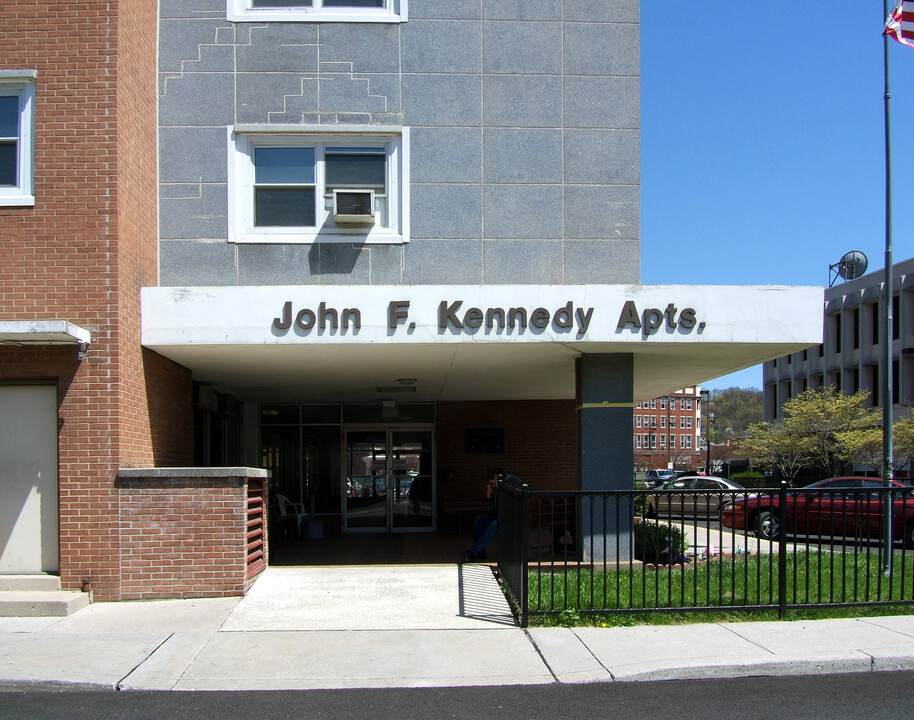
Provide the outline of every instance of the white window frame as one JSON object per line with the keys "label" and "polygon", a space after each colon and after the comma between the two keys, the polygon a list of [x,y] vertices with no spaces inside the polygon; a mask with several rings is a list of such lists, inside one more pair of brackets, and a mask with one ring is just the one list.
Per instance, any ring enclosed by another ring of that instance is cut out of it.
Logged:
{"label": "white window frame", "polygon": [[361,7],[345,8],[338,7],[328,8],[322,7],[323,0],[313,0],[313,7],[253,7],[253,0],[227,0],[227,20],[234,22],[260,22],[267,21],[290,22],[312,22],[395,23],[406,22],[408,18],[408,0],[385,0],[385,8],[365,8]]}
{"label": "white window frame", "polygon": [[[228,126],[229,189],[228,240],[235,243],[294,244],[353,242],[376,244],[401,244],[409,242],[409,128],[382,126],[271,126]],[[323,159],[319,152],[315,158],[315,191],[317,202],[316,226],[312,227],[254,227],[254,150],[258,147],[333,147],[347,145],[356,146],[375,145],[387,148],[387,226],[335,226],[329,220],[333,215],[326,202]]]}
{"label": "white window frame", "polygon": [[37,70],[1,70],[0,75],[0,96],[17,96],[19,100],[19,132],[17,142],[17,182],[16,186],[0,187],[0,206],[7,207],[24,206],[35,206],[34,171],[35,131],[35,103]]}

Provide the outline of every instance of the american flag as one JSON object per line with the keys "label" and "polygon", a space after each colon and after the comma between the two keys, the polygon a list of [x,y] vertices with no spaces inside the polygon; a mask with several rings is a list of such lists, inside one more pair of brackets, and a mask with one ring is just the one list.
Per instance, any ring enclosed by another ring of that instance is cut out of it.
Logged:
{"label": "american flag", "polygon": [[884,33],[900,43],[914,48],[914,0],[899,0],[898,4],[887,20]]}

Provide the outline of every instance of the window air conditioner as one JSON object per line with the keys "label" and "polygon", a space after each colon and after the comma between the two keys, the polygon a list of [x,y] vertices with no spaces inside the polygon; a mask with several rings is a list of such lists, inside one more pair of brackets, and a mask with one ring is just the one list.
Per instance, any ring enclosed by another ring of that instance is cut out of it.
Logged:
{"label": "window air conditioner", "polygon": [[374,190],[336,189],[333,193],[333,213],[335,223],[339,225],[371,225],[375,224],[374,201]]}

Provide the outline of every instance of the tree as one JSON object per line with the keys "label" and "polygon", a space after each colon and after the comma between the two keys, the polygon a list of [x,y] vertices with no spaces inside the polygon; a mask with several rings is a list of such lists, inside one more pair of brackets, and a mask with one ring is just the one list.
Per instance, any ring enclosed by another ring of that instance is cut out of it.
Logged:
{"label": "tree", "polygon": [[805,465],[806,459],[811,454],[812,444],[808,439],[797,436],[785,429],[783,425],[764,422],[751,425],[747,431],[747,436],[738,442],[737,447],[738,451],[750,458],[759,466],[766,469],[777,469],[784,478],[793,479]]}
{"label": "tree", "polygon": [[743,436],[750,425],[761,422],[763,418],[763,392],[755,388],[746,388],[732,387],[724,390],[711,390],[711,411],[714,415],[714,435],[718,438]]}
{"label": "tree", "polygon": [[[883,434],[881,426],[849,430],[838,434],[838,456],[845,462],[867,466],[883,473]],[[907,417],[893,423],[893,472],[903,468],[914,459],[914,418]]]}
{"label": "tree", "polygon": [[861,443],[855,445],[858,452],[863,452],[862,438],[878,426],[881,415],[878,409],[864,407],[870,394],[866,391],[859,391],[853,395],[844,395],[831,386],[817,389],[809,389],[785,402],[782,408],[782,419],[774,423],[758,423],[750,426],[746,440],[740,443],[740,449],[764,467],[777,467],[787,478],[793,478],[803,467],[815,469],[824,476],[831,475],[835,459],[840,459],[843,452],[850,452],[852,433],[860,433]]}

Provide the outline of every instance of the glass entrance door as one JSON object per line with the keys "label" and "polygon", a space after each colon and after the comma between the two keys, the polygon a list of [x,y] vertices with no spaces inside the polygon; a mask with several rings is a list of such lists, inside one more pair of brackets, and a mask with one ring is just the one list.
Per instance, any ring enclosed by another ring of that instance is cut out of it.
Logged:
{"label": "glass entrance door", "polygon": [[431,530],[435,529],[435,489],[433,467],[433,431],[429,428],[388,428],[346,430],[344,494],[344,529],[349,532],[374,532]]}

